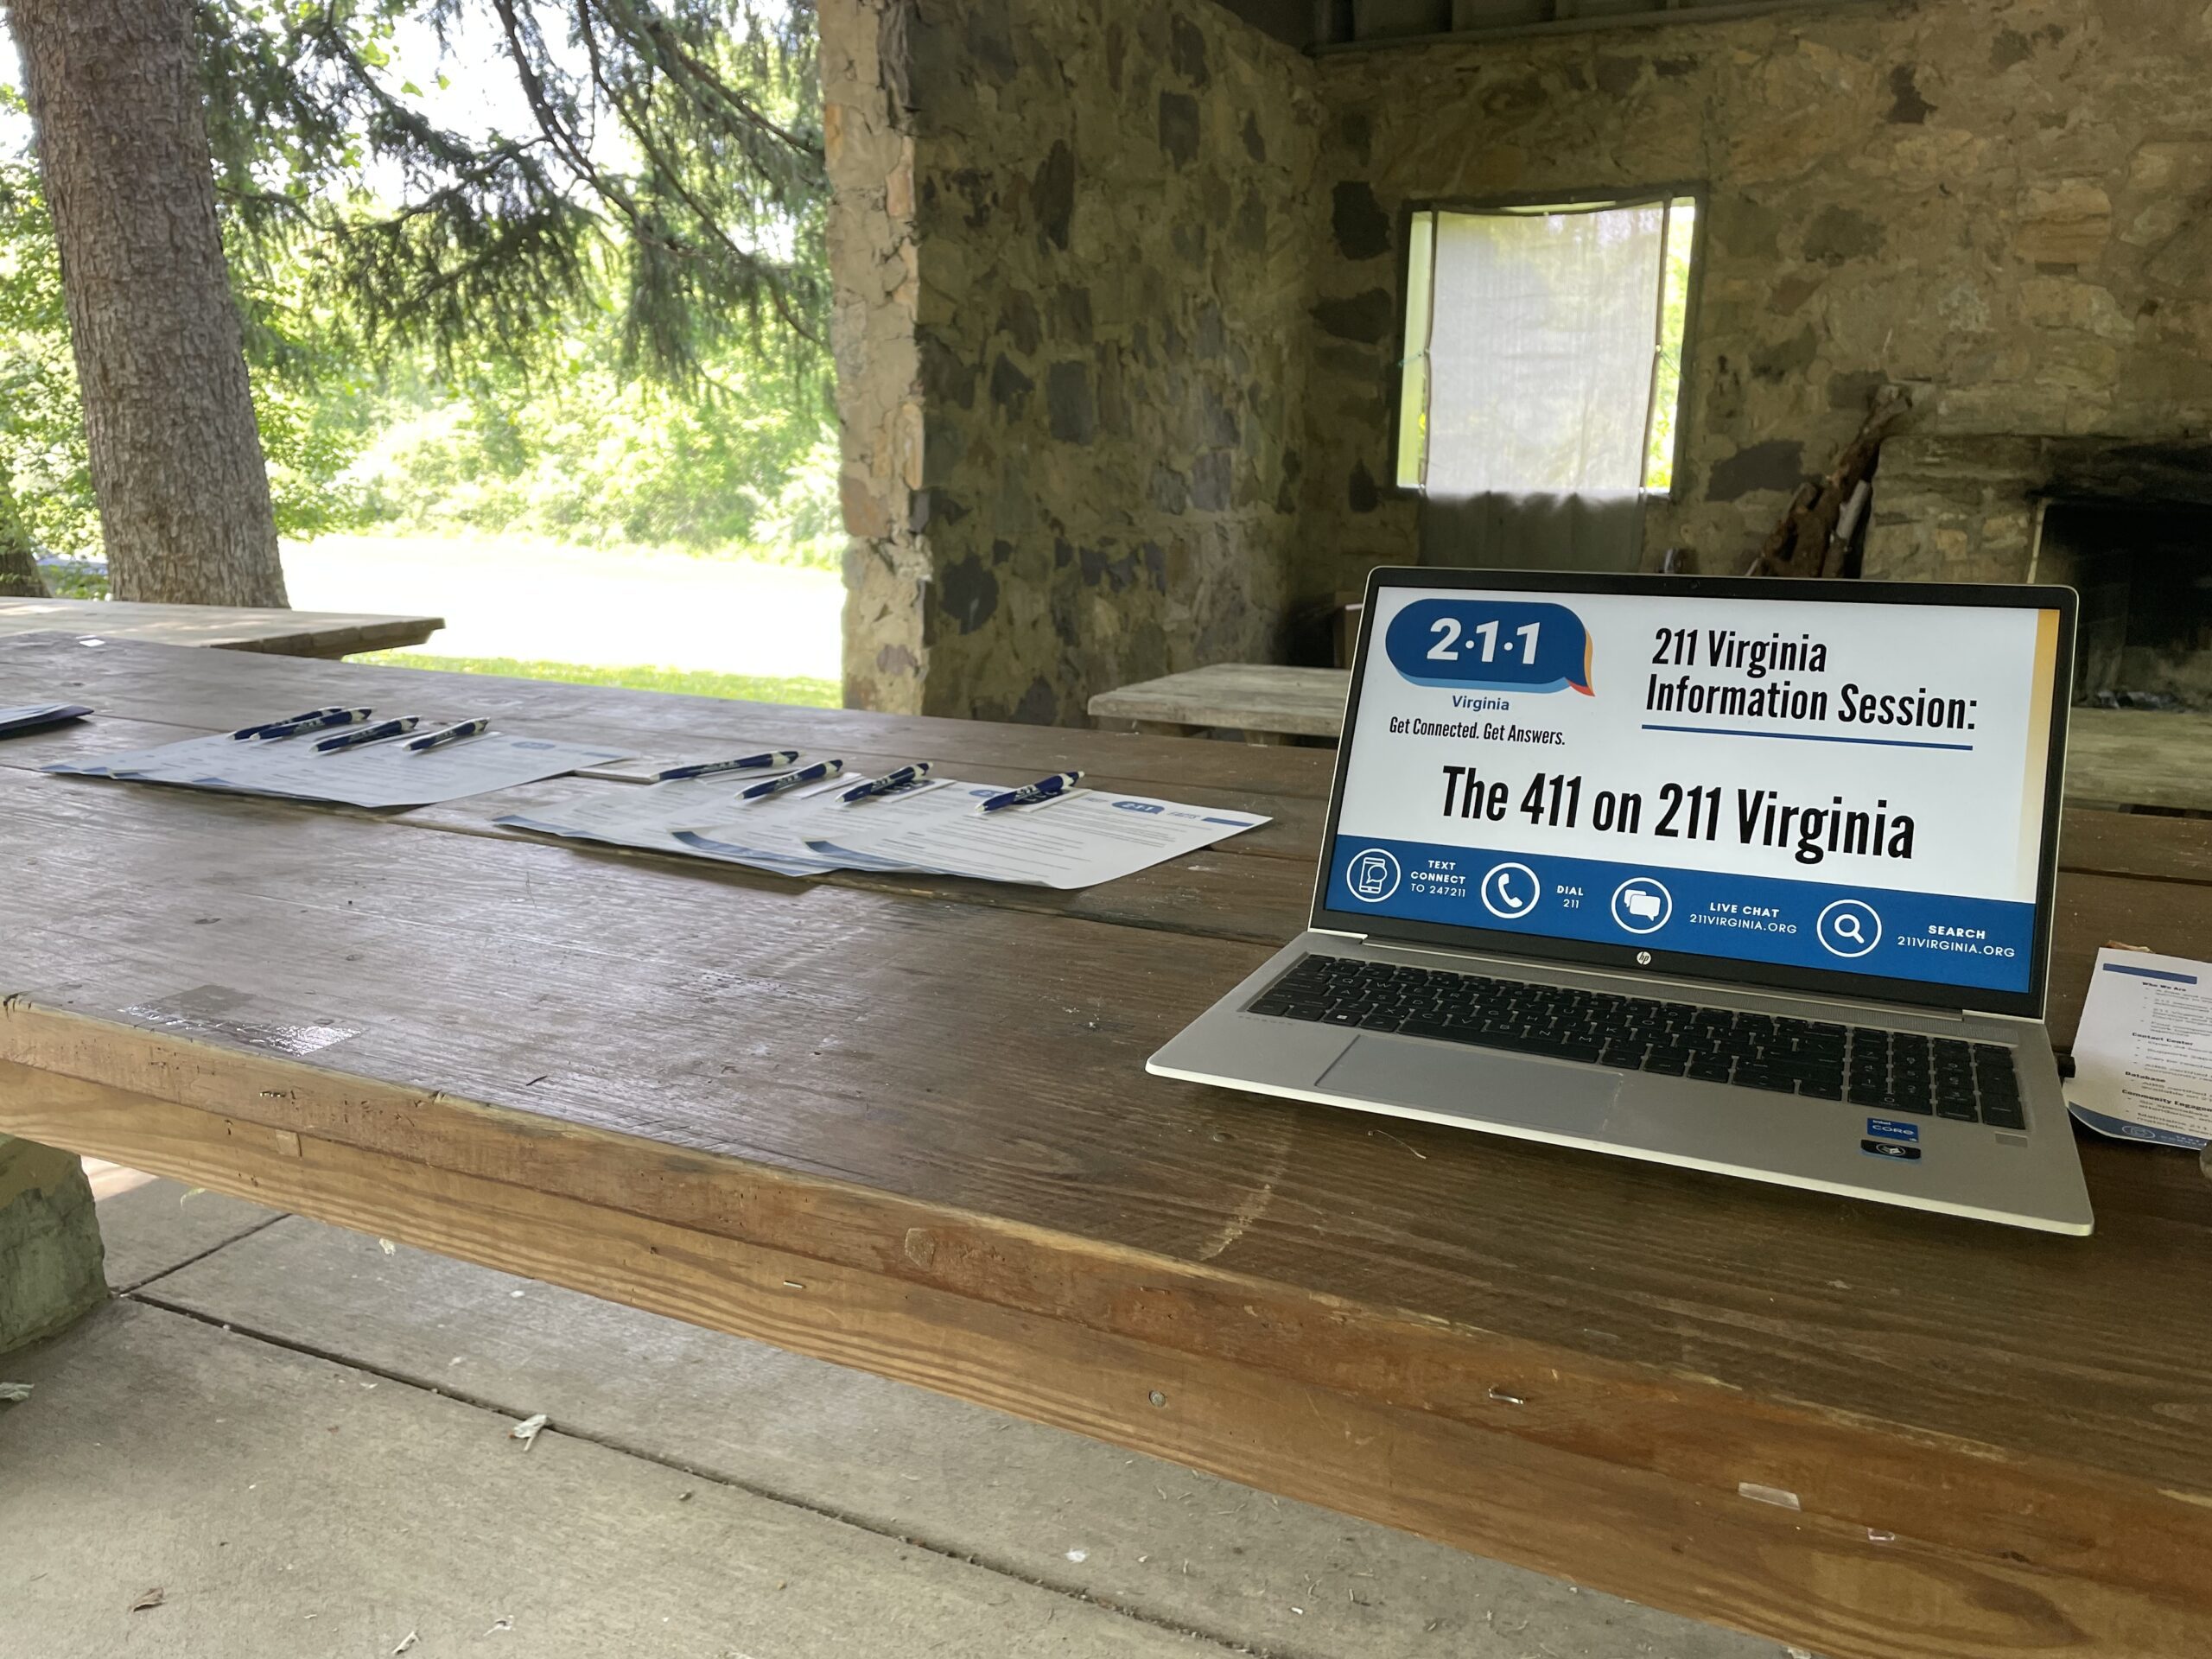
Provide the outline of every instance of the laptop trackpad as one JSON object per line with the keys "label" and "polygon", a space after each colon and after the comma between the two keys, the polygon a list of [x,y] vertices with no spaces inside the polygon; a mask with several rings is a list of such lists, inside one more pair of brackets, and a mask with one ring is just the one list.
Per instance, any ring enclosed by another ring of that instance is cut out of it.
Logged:
{"label": "laptop trackpad", "polygon": [[1617,1073],[1580,1065],[1548,1063],[1483,1049],[1455,1048],[1377,1036],[1358,1037],[1313,1086],[1321,1091],[1370,1103],[1464,1117],[1472,1122],[1522,1125],[1572,1135],[1600,1135],[1611,1120],[1624,1078]]}

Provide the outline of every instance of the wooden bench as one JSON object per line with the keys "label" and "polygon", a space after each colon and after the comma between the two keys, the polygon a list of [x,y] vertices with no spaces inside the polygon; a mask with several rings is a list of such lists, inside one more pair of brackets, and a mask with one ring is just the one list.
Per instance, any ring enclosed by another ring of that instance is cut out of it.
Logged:
{"label": "wooden bench", "polygon": [[[1096,695],[1088,711],[1103,723],[1158,735],[1195,736],[1219,729],[1241,732],[1250,743],[1279,743],[1292,736],[1340,740],[1350,675],[1347,671],[1227,663],[1179,673]],[[2067,785],[2068,798],[2077,804],[2212,811],[2212,715],[2085,709],[2074,711]]]}
{"label": "wooden bench", "polygon": [[1196,736],[1217,728],[1241,732],[1249,743],[1277,744],[1290,737],[1340,738],[1350,676],[1348,671],[1223,663],[1098,693],[1090,699],[1087,711],[1096,721],[1153,735]]}
{"label": "wooden bench", "polygon": [[[1144,1058],[1303,924],[1332,755],[695,699],[153,647],[0,641],[0,702],[38,699],[65,667],[99,719],[0,743],[10,918],[0,983],[0,1134],[108,1159],[900,1378],[1840,1659],[2177,1659],[2212,1645],[2212,1188],[2186,1156],[2100,1141],[2083,1147],[2100,1231],[2080,1242],[1149,1078]],[[805,886],[752,873],[544,842],[491,829],[491,817],[578,786],[563,781],[394,817],[36,774],[35,766],[339,699],[485,709],[555,732],[681,753],[789,741],[870,768],[919,757],[990,779],[1083,766],[1105,783],[1273,814],[1268,828],[1122,882],[1066,894],[905,874]],[[2212,948],[2212,823],[2072,811],[2057,904],[2055,1028],[2071,1033],[2098,945],[2115,937],[2188,956]]]}
{"label": "wooden bench", "polygon": [[0,637],[67,629],[84,636],[328,659],[420,644],[446,625],[439,617],[0,596]]}

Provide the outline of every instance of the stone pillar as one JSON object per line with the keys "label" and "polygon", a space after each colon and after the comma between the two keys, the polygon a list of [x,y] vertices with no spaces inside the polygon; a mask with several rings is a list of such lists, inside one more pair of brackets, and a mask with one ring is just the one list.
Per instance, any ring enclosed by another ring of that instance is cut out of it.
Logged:
{"label": "stone pillar", "polygon": [[27,1141],[0,1136],[0,1355],[57,1333],[105,1300],[104,1258],[92,1196],[78,1157]]}
{"label": "stone pillar", "polygon": [[847,535],[844,678],[847,705],[896,713],[919,713],[927,665],[923,614],[931,563],[925,540],[926,499],[921,493],[924,437],[918,317],[919,285],[915,235],[915,154],[907,113],[907,27],[912,0],[821,0],[817,9],[826,160],[832,193],[827,230],[834,301],[831,329],[842,459],[839,485]]}

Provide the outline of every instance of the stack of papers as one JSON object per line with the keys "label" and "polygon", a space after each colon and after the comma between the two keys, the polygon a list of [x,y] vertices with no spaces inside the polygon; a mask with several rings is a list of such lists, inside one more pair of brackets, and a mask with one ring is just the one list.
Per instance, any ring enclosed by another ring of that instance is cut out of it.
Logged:
{"label": "stack of papers", "polygon": [[85,716],[93,712],[86,706],[64,703],[46,703],[5,707],[0,707],[0,736],[40,729]]}
{"label": "stack of papers", "polygon": [[2088,1127],[2109,1136],[2198,1150],[2212,1140],[2212,964],[2144,953],[2101,949],[2073,1049],[2076,1075],[2065,1086],[2072,1113]]}
{"label": "stack of papers", "polygon": [[414,752],[395,739],[322,753],[315,746],[326,731],[275,740],[237,739],[226,734],[191,739],[148,750],[111,755],[93,762],[50,764],[48,772],[388,809],[431,804],[542,780],[584,766],[624,758],[628,751],[617,747],[577,745],[491,731],[434,749]]}
{"label": "stack of papers", "polygon": [[496,824],[573,839],[743,863],[786,875],[814,875],[838,867],[811,855],[802,842],[783,841],[787,855],[766,848],[710,849],[692,843],[683,833],[687,826],[723,818],[741,809],[753,835],[769,839],[775,825],[798,818],[852,785],[853,779],[841,778],[739,805],[735,798],[747,779],[727,774],[703,779],[660,783],[641,787],[616,785],[537,811],[502,816]]}
{"label": "stack of papers", "polygon": [[[810,849],[853,868],[921,871],[1069,890],[1118,879],[1269,822],[1266,817],[1094,790],[1079,790],[1054,799],[982,817],[976,806],[1007,786],[948,781],[940,786],[814,816],[803,832]],[[742,818],[697,832],[707,842],[720,841],[745,823]]]}
{"label": "stack of papers", "polygon": [[848,777],[744,803],[727,777],[639,788],[618,786],[562,804],[497,820],[501,825],[738,863],[790,876],[815,876],[842,869],[956,875],[1069,890],[1118,879],[1269,822],[1263,817],[1095,790],[1078,790],[1046,802],[979,816],[977,803],[1005,791],[1005,785],[942,779],[848,805],[838,798],[855,780]]}

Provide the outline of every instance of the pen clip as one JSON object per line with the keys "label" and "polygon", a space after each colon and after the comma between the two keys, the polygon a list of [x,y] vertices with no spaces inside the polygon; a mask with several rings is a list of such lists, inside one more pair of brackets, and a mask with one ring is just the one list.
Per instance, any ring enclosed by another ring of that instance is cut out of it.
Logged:
{"label": "pen clip", "polygon": [[340,753],[382,742],[412,731],[419,723],[420,716],[408,715],[389,719],[318,740],[314,746],[317,753]]}
{"label": "pen clip", "polygon": [[333,705],[321,708],[274,721],[265,721],[233,731],[230,735],[233,741],[251,739],[283,728],[300,726],[306,722],[346,712],[344,705]]}
{"label": "pen clip", "polygon": [[798,761],[800,752],[792,750],[772,750],[721,761],[684,764],[664,769],[652,775],[652,781],[655,783],[692,780],[738,771],[760,770],[790,766]]}
{"label": "pen clip", "polygon": [[360,724],[372,717],[373,710],[369,707],[348,708],[338,706],[286,720],[267,723],[257,728],[247,728],[244,734],[233,734],[234,738],[241,735],[264,741],[276,741],[309,733]]}
{"label": "pen clip", "polygon": [[753,784],[739,792],[737,798],[741,803],[767,799],[807,784],[836,779],[843,771],[842,759],[832,759],[811,764],[780,776]]}
{"label": "pen clip", "polygon": [[1081,791],[1078,787],[1084,775],[1079,769],[1050,775],[1032,784],[995,794],[979,804],[976,810],[978,816],[991,816],[1001,811],[1045,805]]}
{"label": "pen clip", "polygon": [[429,752],[469,738],[483,734],[488,730],[491,723],[489,717],[476,717],[409,738],[402,747],[409,753]]}
{"label": "pen clip", "polygon": [[923,761],[899,767],[880,776],[866,779],[842,792],[837,802],[840,806],[849,806],[906,791],[929,780],[933,771],[933,762]]}

